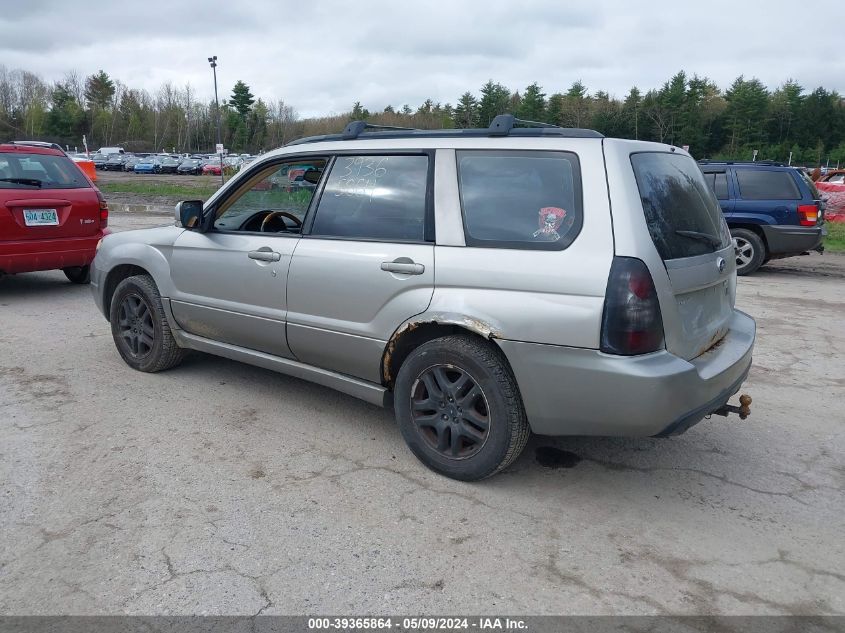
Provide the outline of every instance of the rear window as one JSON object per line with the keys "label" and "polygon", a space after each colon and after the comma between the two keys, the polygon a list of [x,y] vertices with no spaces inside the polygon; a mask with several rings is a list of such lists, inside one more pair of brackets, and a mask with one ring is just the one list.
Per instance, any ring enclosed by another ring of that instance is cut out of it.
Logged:
{"label": "rear window", "polygon": [[90,184],[73,162],[64,156],[16,153],[0,154],[0,189],[63,189],[88,188]]}
{"label": "rear window", "polygon": [[580,169],[577,155],[568,152],[536,151],[457,151],[457,162],[460,196],[463,213],[466,243],[470,246],[547,250],[562,250],[572,243],[580,231],[583,219]]}
{"label": "rear window", "polygon": [[799,170],[798,172],[802,179],[809,188],[814,200],[820,200],[821,198],[820,194],[815,184],[809,176],[804,172]]}
{"label": "rear window", "polygon": [[737,169],[736,174],[740,192],[740,197],[746,200],[800,200],[802,196],[791,174],[785,171],[776,171],[753,169]]}
{"label": "rear window", "polygon": [[631,160],[639,191],[645,217],[651,237],[662,259],[668,260],[712,253],[727,246],[729,237],[726,231],[720,207],[713,192],[705,182],[704,177],[694,160],[686,155],[658,152],[632,153]]}

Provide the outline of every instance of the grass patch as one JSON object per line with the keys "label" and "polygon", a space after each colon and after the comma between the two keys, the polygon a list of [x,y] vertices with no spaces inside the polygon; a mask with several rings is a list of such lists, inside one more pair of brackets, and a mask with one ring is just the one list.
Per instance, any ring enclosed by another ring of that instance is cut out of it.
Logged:
{"label": "grass patch", "polygon": [[845,252],[845,222],[828,222],[824,224],[829,234],[824,239],[825,249],[834,252]]}
{"label": "grass patch", "polygon": [[213,194],[219,187],[214,185],[209,186],[166,183],[128,182],[107,182],[96,184],[103,193],[128,193],[142,195],[154,195],[179,197],[183,199],[200,199],[205,200]]}

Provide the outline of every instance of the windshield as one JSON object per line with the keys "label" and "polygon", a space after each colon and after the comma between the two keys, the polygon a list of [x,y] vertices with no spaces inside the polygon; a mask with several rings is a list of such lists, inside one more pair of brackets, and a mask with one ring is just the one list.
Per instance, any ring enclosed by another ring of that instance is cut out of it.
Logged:
{"label": "windshield", "polygon": [[639,190],[644,213],[653,242],[664,260],[707,254],[728,246],[729,237],[719,204],[694,160],[686,155],[666,152],[644,152],[630,155]]}

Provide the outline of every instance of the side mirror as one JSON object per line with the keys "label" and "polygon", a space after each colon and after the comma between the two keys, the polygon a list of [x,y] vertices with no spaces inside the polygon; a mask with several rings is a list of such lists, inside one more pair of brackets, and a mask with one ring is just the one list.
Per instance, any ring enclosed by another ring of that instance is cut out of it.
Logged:
{"label": "side mirror", "polygon": [[198,229],[201,225],[203,206],[203,202],[199,200],[191,200],[177,203],[175,207],[175,217],[178,224],[187,229]]}
{"label": "side mirror", "polygon": [[322,174],[322,170],[313,169],[313,168],[305,171],[303,175],[303,179],[310,184],[314,184],[315,185],[319,183]]}

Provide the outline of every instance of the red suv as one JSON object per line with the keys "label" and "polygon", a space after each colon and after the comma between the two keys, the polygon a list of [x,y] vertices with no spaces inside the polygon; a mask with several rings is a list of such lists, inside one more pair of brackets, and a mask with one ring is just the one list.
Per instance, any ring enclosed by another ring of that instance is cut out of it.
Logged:
{"label": "red suv", "polygon": [[88,283],[90,266],[101,238],[107,233],[108,209],[105,199],[93,183],[56,144],[16,141],[0,145],[0,275],[61,268],[69,280],[75,283]]}

